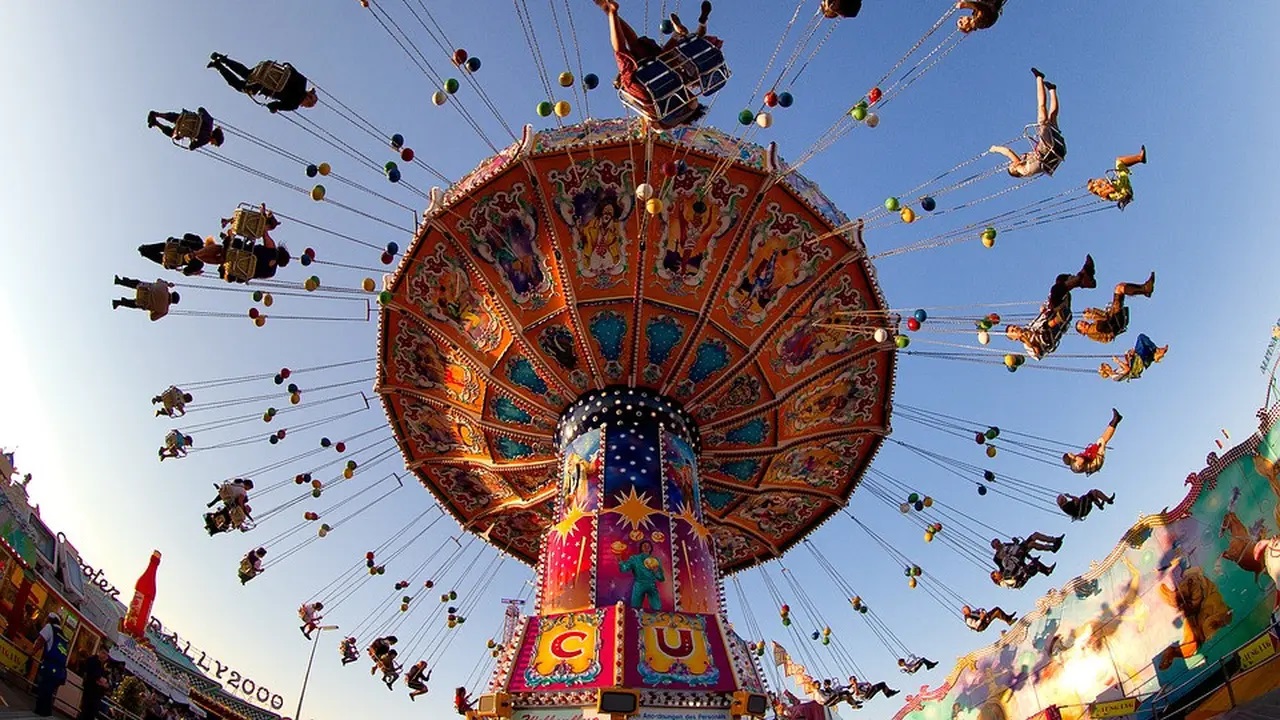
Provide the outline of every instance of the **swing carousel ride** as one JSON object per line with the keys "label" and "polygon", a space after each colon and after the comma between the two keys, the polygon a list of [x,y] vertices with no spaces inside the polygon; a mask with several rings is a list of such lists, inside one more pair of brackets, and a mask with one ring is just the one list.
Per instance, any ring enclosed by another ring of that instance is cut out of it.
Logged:
{"label": "swing carousel ride", "polygon": [[[763,135],[794,102],[805,70],[860,4],[801,0],[753,92],[731,82],[733,46],[700,31],[691,34],[662,8],[666,46],[639,59],[613,103],[581,58],[574,15],[599,9],[569,0],[536,19],[523,0],[514,4],[543,91],[534,109],[542,129],[512,127],[486,91],[480,61],[458,47],[425,3],[362,2],[351,10],[384,29],[432,85],[439,112],[451,109],[493,149],[472,171],[453,181],[411,147],[413,132],[374,123],[287,63],[266,61],[250,69],[216,53],[209,65],[291,127],[292,140],[274,140],[205,111],[151,114],[173,143],[264,181],[277,196],[246,202],[225,219],[218,238],[189,235],[139,250],[174,274],[153,284],[117,278],[152,317],[243,318],[261,328],[294,323],[282,353],[306,340],[351,349],[348,358],[283,367],[213,380],[178,382],[152,400],[171,425],[160,459],[214,452],[269,460],[227,476],[204,521],[210,535],[253,532],[238,577],[245,584],[388,502],[423,507],[404,527],[374,529],[367,554],[335,560],[351,567],[298,602],[306,627],[334,614],[366,586],[388,594],[358,622],[342,624],[344,665],[366,647],[390,688],[419,656],[432,668],[445,657],[506,557],[535,567],[534,589],[508,600],[508,622],[488,639],[455,706],[477,717],[527,717],[530,709],[587,708],[625,718],[643,709],[680,708],[690,717],[820,717],[898,692],[868,679],[805,585],[831,584],[906,673],[930,668],[856,590],[845,570],[807,538],[827,520],[849,521],[901,569],[906,583],[976,630],[998,618],[925,569],[865,520],[882,505],[1000,585],[1018,588],[1044,567],[1036,555],[1062,544],[1027,527],[993,528],[939,491],[936,497],[871,465],[881,450],[906,453],[976,489],[1078,519],[1112,499],[1073,495],[984,466],[1000,450],[1068,472],[1099,470],[1119,414],[1096,446],[1054,440],[941,411],[892,402],[895,379],[906,356],[977,363],[1012,372],[1037,368],[1133,380],[1165,354],[1143,335],[1116,367],[1096,368],[1114,353],[1055,353],[1106,323],[1112,339],[1128,327],[1127,298],[1152,295],[1152,281],[1118,285],[1113,303],[1072,324],[1071,291],[1096,287],[1093,265],[1057,277],[1047,301],[932,308],[890,307],[877,280],[877,260],[964,243],[979,244],[1128,204],[1133,157],[1086,185],[1049,177],[1065,157],[1053,86],[1036,73],[1043,115],[1023,132],[1030,148],[1009,161],[993,147],[850,218],[799,171],[850,133],[874,129],[896,99],[995,22],[1002,2],[952,9],[924,25],[924,35],[791,163]],[[891,435],[891,416],[926,433],[977,442],[978,455],[960,459]],[[744,598],[741,622],[729,624],[722,579],[758,567],[769,597]],[[732,94],[745,105],[731,131],[693,121],[692,109]],[[822,576],[798,580],[780,559],[796,546],[813,555]],[[400,491],[396,455],[443,511]],[[430,548],[421,539],[446,513],[465,531]],[[539,51],[535,32],[551,26],[561,42],[563,69]],[[796,656],[768,638],[756,613],[777,614]],[[891,229],[918,237],[891,249],[875,239]],[[352,217],[340,227],[301,206],[329,208]],[[410,691],[426,687],[421,663],[404,676]],[[1012,167],[1031,159],[1045,169],[1018,175]],[[469,688],[488,672],[492,680],[471,699]],[[366,422],[379,400],[387,421]],[[413,175],[443,185],[423,191]],[[1053,183],[1037,200],[1015,200]],[[482,543],[499,551],[482,563]]]}

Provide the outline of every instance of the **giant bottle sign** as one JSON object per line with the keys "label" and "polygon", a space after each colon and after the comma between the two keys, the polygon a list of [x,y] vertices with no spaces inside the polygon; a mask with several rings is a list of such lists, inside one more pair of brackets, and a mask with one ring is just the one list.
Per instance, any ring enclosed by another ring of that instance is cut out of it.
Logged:
{"label": "giant bottle sign", "polygon": [[122,631],[135,638],[143,639],[149,621],[156,594],[156,577],[161,557],[160,551],[153,551],[148,566],[135,585],[135,593],[122,624]]}

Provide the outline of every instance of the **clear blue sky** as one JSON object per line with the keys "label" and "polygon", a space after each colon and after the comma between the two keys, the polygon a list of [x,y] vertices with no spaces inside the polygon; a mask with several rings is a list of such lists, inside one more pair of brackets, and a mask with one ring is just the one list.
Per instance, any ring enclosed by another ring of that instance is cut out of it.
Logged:
{"label": "clear blue sky", "polygon": [[[267,454],[261,444],[156,464],[155,450],[170,424],[150,418],[149,398],[171,382],[247,374],[373,355],[374,326],[275,322],[257,330],[248,321],[177,317],[150,324],[141,313],[110,310],[112,273],[154,279],[157,268],[136,256],[135,246],[187,231],[208,234],[237,202],[264,200],[282,212],[381,243],[406,238],[172,147],[145,124],[146,110],[204,106],[236,125],[370,183],[342,157],[232,92],[203,64],[214,49],[251,63],[264,56],[288,60],[381,127],[403,132],[419,155],[455,178],[489,152],[455,113],[430,106],[428,82],[356,1],[192,4],[141,0],[129,3],[0,3],[0,62],[7,68],[0,122],[0,322],[5,331],[0,444],[16,448],[46,518],[118,585],[130,586],[153,547],[164,551],[156,615],[287,699],[291,714],[309,647],[296,631],[296,605],[432,501],[414,486],[242,589],[234,569],[244,551],[284,528],[280,522],[250,536],[206,538],[199,524],[211,483],[302,447]],[[1074,270],[1088,251],[1097,259],[1101,287],[1158,272],[1156,296],[1133,304],[1134,327],[1173,347],[1166,362],[1139,382],[1122,386],[1075,373],[1019,372],[909,357],[900,365],[896,401],[1056,438],[1090,441],[1115,405],[1126,414],[1105,471],[1091,481],[1119,494],[1117,505],[1070,529],[1055,580],[1065,581],[1106,552],[1138,514],[1177,503],[1186,473],[1199,469],[1220,426],[1246,435],[1264,387],[1257,369],[1276,313],[1271,268],[1278,257],[1269,212],[1280,152],[1273,141],[1276,4],[1048,3],[1013,0],[997,28],[972,38],[886,110],[878,130],[855,132],[805,168],[851,216],[1014,134],[1033,117],[1033,63],[1059,82],[1070,155],[1059,176],[1018,194],[1025,201],[1060,191],[1146,143],[1152,162],[1137,173],[1138,200],[1131,208],[1012,235],[988,252],[975,243],[885,260],[878,273],[893,307],[964,305],[1040,299],[1056,272]],[[794,157],[945,10],[946,2],[868,0],[862,18],[843,24],[795,91],[797,101],[761,139],[777,140],[784,156]],[[322,642],[305,718],[410,712],[444,714],[452,686],[467,679],[502,616],[498,598],[518,594],[529,571],[507,561],[416,706],[365,676],[363,663],[341,669],[333,637]],[[946,663],[981,641],[920,592],[908,592],[900,570],[848,520],[835,519],[815,539],[912,649]],[[485,61],[478,77],[511,125],[533,121],[540,88],[511,5],[495,0],[430,2],[451,39]],[[711,119],[727,128],[750,92],[795,5],[777,0],[722,0],[712,20],[736,73]],[[1020,594],[1002,593],[938,543],[926,547],[916,531],[869,496],[854,496],[852,510],[965,596],[1023,612],[1049,586],[1041,580]],[[876,466],[1009,532],[1069,531],[1064,518],[1025,511],[993,495],[983,499],[898,449],[886,448]],[[939,681],[947,666],[909,682],[804,552],[786,561],[866,672],[912,689]],[[613,73],[603,19],[587,0],[570,0],[586,65],[607,80]],[[313,244],[328,258],[376,266],[376,255],[287,227],[278,234],[297,249]],[[1081,479],[1002,455],[992,467],[1068,491],[1093,486]],[[973,443],[953,441],[900,421],[894,437],[979,463]],[[304,184],[300,169],[232,140],[227,154]],[[784,639],[757,572],[742,576],[766,634]],[[187,292],[181,307],[242,312],[248,298],[199,290]],[[530,8],[552,73],[563,63],[545,4]],[[331,618],[346,629],[361,623],[384,590],[353,598]],[[947,226],[938,222],[867,238],[873,249],[891,247]],[[375,427],[383,416],[376,408],[325,432],[335,437]],[[382,152],[329,115],[314,116],[370,153]],[[621,114],[617,101],[600,89],[591,102],[596,118]],[[466,88],[461,96],[495,139],[502,131]],[[438,548],[456,528],[446,520],[429,533],[417,553]],[[898,706],[880,699],[863,711],[866,718],[888,717]],[[640,24],[645,3],[625,0],[624,12]],[[358,199],[343,197],[397,221],[409,219]],[[364,275],[320,272],[350,286]],[[372,375],[346,369],[331,376],[339,382]],[[739,596],[730,588],[731,617],[743,618]],[[222,397],[271,392],[260,383]],[[433,183],[415,168],[405,178],[423,187]],[[390,461],[369,471],[374,479],[396,469]],[[1097,352],[1074,337],[1063,348]],[[306,302],[291,307],[305,313],[328,312]],[[434,54],[432,64],[450,75],[446,59]],[[410,28],[403,5],[387,1]],[[254,424],[223,437],[260,431]],[[652,24],[662,3],[649,2]],[[282,277],[305,277],[294,265]]]}

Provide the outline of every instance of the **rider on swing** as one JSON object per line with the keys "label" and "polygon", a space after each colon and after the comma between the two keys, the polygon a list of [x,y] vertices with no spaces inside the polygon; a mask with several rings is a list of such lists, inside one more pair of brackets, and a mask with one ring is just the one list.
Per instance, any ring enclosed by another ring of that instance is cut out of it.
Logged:
{"label": "rider on swing", "polygon": [[1161,362],[1168,350],[1169,346],[1158,346],[1145,334],[1140,333],[1136,340],[1134,348],[1127,351],[1123,357],[1112,357],[1116,364],[1115,368],[1106,363],[1100,364],[1099,375],[1105,379],[1109,379],[1119,382],[1139,379],[1147,367],[1155,363]]}
{"label": "rider on swing", "polygon": [[1045,81],[1045,75],[1036,68],[1031,68],[1037,84],[1037,116],[1035,146],[1030,152],[1020,156],[1008,147],[995,145],[989,148],[990,152],[1004,155],[1009,161],[1008,174],[1016,178],[1029,178],[1039,174],[1052,175],[1065,159],[1067,150],[1065,140],[1058,126],[1059,105],[1056,85]]}
{"label": "rider on swing", "polygon": [[162,408],[155,411],[156,418],[162,415],[170,417],[179,417],[185,414],[185,405],[193,400],[192,395],[184,392],[175,386],[171,386],[157,396],[153,397],[152,404],[162,404]]}
{"label": "rider on swing", "polygon": [[428,689],[427,683],[430,679],[431,674],[427,669],[427,662],[423,659],[412,665],[405,675],[405,684],[411,690],[409,697],[411,701],[415,701],[417,696],[427,693]]}
{"label": "rider on swing", "polygon": [[[638,35],[630,25],[618,15],[618,0],[593,0],[609,16],[611,39],[619,72],[613,84],[643,107],[645,119],[661,129],[668,129],[697,122],[707,113],[707,108],[700,103],[696,97],[691,97],[684,111],[676,121],[667,124],[660,120],[652,97],[648,89],[634,77],[642,62],[656,59],[663,53],[673,48],[689,32],[681,25],[675,13],[671,17],[676,31],[663,47],[652,38]],[[696,34],[705,38],[718,48],[721,44],[720,39],[706,35],[706,23],[712,8],[711,2],[704,0],[701,5]]]}
{"label": "rider on swing", "polygon": [[1145,144],[1138,154],[1116,157],[1114,178],[1107,177],[1090,179],[1087,185],[1089,192],[1107,201],[1116,203],[1119,210],[1123,210],[1134,198],[1134,193],[1130,179],[1131,167],[1137,164],[1145,164],[1147,160]]}
{"label": "rider on swing", "polygon": [[[195,113],[186,113],[150,111],[148,115],[148,127],[154,127],[170,138],[180,139],[186,136],[180,130],[179,122],[184,114],[191,115],[198,117],[195,135],[189,137],[190,142],[187,146],[187,150],[196,150],[208,144],[218,148],[223,144],[225,137],[222,128],[216,126],[214,120],[204,107],[200,107]],[[163,124],[161,120],[165,121],[169,124]]]}
{"label": "rider on swing", "polygon": [[266,548],[260,547],[249,552],[240,562],[238,574],[240,581],[243,585],[263,572],[263,564],[262,559],[267,553]]}
{"label": "rider on swing", "polygon": [[[1022,342],[1028,354],[1037,359],[1041,359],[1056,347],[1057,341],[1065,331],[1064,323],[1070,320],[1070,291],[1077,288],[1096,288],[1094,260],[1087,254],[1085,262],[1080,271],[1073,275],[1065,274],[1058,275],[1041,310],[1037,321],[1026,327],[1011,325],[1006,327],[1006,337],[1011,340]],[[1058,317],[1065,313],[1066,317]]]}
{"label": "rider on swing", "polygon": [[262,95],[273,99],[267,105],[268,110],[273,113],[314,107],[319,101],[316,91],[307,87],[308,83],[307,78],[291,66],[285,65],[287,69],[287,78],[281,88],[269,88],[257,83],[254,77],[257,67],[252,69],[222,54],[214,52],[207,67],[216,69],[233,89],[251,95]]}

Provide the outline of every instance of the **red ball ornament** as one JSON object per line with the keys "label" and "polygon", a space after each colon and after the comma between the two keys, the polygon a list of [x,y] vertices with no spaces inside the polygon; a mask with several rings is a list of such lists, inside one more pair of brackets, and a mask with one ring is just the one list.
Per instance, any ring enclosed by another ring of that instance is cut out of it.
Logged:
{"label": "red ball ornament", "polygon": [[920,322],[914,318],[907,318],[906,325],[909,330],[914,332],[919,330],[921,326]]}
{"label": "red ball ornament", "polygon": [[257,319],[260,315],[260,311],[256,308],[250,308],[248,312],[248,316],[252,319]]}
{"label": "red ball ornament", "polygon": [[303,252],[303,254],[313,259],[315,258],[316,254],[315,249],[308,247]]}
{"label": "red ball ornament", "polygon": [[778,102],[778,98],[777,94],[773,91],[768,91],[764,97],[765,104],[769,107],[773,107],[777,106]]}
{"label": "red ball ornament", "polygon": [[376,554],[372,551],[368,551],[365,556],[367,560],[373,560]]}
{"label": "red ball ornament", "polygon": [[679,168],[676,162],[672,161],[669,161],[663,164],[663,173],[669,176],[673,176],[677,174]]}
{"label": "red ball ornament", "polygon": [[452,58],[453,63],[460,66],[466,62],[468,58],[468,52],[460,48],[454,51]]}
{"label": "red ball ornament", "polygon": [[387,265],[391,264],[394,260],[394,257],[391,253],[383,252],[380,257],[382,264]]}
{"label": "red ball ornament", "polygon": [[401,157],[402,161],[407,163],[412,162],[415,156],[414,151],[410,148],[404,148],[401,152]]}
{"label": "red ball ornament", "polygon": [[334,446],[337,452],[341,453],[345,452],[346,447],[344,442],[337,442]]}
{"label": "red ball ornament", "polygon": [[287,368],[282,368],[279,374],[282,378],[287,379],[291,376],[291,369]]}
{"label": "red ball ornament", "polygon": [[869,104],[874,104],[879,101],[882,97],[882,92],[880,88],[876,87],[870,90],[867,97]]}

